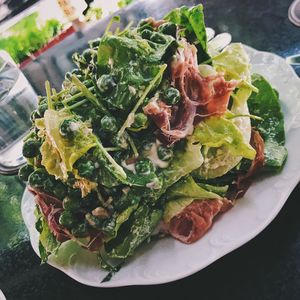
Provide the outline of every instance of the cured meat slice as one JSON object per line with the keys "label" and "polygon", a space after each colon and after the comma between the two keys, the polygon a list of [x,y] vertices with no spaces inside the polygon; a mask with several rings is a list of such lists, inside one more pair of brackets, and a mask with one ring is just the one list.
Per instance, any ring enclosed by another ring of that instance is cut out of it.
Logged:
{"label": "cured meat slice", "polygon": [[178,49],[175,60],[172,63],[170,68],[171,76],[171,84],[179,90],[181,95],[181,100],[178,106],[176,104],[176,109],[172,109],[173,107],[167,105],[161,100],[155,99],[149,103],[144,107],[144,113],[150,116],[163,133],[167,142],[172,143],[189,135],[192,134],[195,124],[205,117],[213,115],[223,115],[226,111],[231,93],[239,82],[234,80],[229,81],[225,81],[224,77],[220,74],[206,77],[201,76],[198,68],[197,55],[197,50],[195,46],[190,44],[183,39],[182,46]]}
{"label": "cured meat slice", "polygon": [[237,179],[232,186],[229,193],[227,197],[231,199],[237,199],[243,197],[246,192],[252,183],[257,172],[263,167],[264,163],[264,141],[258,131],[252,129],[251,136],[250,144],[256,151],[256,155],[247,173],[238,175]]}
{"label": "cured meat slice", "polygon": [[207,200],[196,200],[194,201],[176,216],[172,218],[170,222],[168,227],[168,231],[170,235],[182,242],[188,244],[192,243],[200,239],[208,230],[212,225],[214,217],[220,213],[225,212],[233,206],[232,202],[226,199],[209,199]]}

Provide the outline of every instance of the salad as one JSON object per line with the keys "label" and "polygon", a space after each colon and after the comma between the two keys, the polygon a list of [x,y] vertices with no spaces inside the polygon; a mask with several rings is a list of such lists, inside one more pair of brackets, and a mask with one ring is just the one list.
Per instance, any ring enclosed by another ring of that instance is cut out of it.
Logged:
{"label": "salad", "polygon": [[158,21],[151,18],[143,20],[135,27],[129,26],[122,31],[111,32],[111,24],[119,19],[114,16],[102,37],[90,42],[88,50],[72,55],[77,68],[66,74],[61,92],[50,88],[50,82],[45,82],[47,97],[40,97],[38,109],[31,114],[32,129],[24,140],[23,153],[29,163],[21,168],[19,174],[21,179],[28,182],[28,189],[35,195],[36,211],[36,228],[39,233],[39,249],[42,262],[47,261],[49,255],[55,255],[62,244],[69,240],[75,241],[81,246],[98,254],[100,267],[114,273],[142,245],[158,238],[169,236],[187,244],[197,241],[209,230],[215,217],[233,207],[237,199],[243,196],[256,176],[263,173],[280,171],[286,159],[284,121],[280,106],[278,93],[260,74],[251,74],[249,58],[241,43],[232,43],[219,52],[207,40],[202,4],[189,8],[185,6],[175,9]]}

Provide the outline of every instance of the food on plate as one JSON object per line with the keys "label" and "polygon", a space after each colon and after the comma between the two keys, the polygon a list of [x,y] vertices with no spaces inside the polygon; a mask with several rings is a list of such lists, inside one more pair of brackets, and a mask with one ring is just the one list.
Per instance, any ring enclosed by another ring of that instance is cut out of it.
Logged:
{"label": "food on plate", "polygon": [[78,68],[66,74],[62,90],[57,92],[46,82],[47,97],[40,97],[38,109],[32,113],[32,129],[24,141],[23,154],[29,163],[20,170],[20,177],[28,183],[28,189],[35,195],[36,209],[36,228],[40,234],[39,250],[42,261],[46,261],[50,254],[55,254],[64,241],[74,240],[83,247],[98,254],[101,267],[114,272],[142,245],[159,236],[171,236],[184,243],[189,244],[199,240],[211,227],[215,217],[232,208],[236,200],[244,195],[256,176],[265,172],[279,172],[286,159],[284,124],[277,91],[260,75],[251,73],[251,67],[248,56],[242,44],[234,42],[219,52],[207,41],[202,4],[189,8],[184,6],[173,10],[160,21],[150,18],[143,20],[135,27],[129,27],[112,33],[109,26],[102,37],[90,42],[90,47],[80,54],[74,53],[73,59]]}

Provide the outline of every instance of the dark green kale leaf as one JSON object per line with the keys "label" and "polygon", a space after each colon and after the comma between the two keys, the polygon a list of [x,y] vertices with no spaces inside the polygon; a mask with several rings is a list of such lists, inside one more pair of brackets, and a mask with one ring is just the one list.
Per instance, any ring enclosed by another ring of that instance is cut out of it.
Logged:
{"label": "dark green kale leaf", "polygon": [[172,22],[182,27],[184,30],[181,35],[186,38],[189,42],[193,43],[197,42],[198,56],[198,62],[200,63],[209,59],[210,58],[207,52],[207,42],[206,29],[204,21],[203,7],[201,3],[199,5],[189,8],[185,6],[180,7],[173,10],[164,17],[164,20]]}
{"label": "dark green kale leaf", "polygon": [[255,126],[263,137],[265,144],[265,162],[264,171],[279,171],[285,162],[287,157],[287,150],[284,146],[285,141],[284,122],[284,118],[281,109],[279,99],[278,92],[272,88],[265,78],[258,74],[254,74],[252,77],[252,84],[259,89],[259,93],[252,93],[248,101],[249,110],[251,114],[261,117],[263,120],[261,121],[253,119],[251,121],[253,126]]}

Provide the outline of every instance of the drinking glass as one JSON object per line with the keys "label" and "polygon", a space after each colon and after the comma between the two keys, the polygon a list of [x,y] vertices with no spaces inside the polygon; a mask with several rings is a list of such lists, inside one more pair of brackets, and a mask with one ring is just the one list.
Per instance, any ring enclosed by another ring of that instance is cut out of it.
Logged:
{"label": "drinking glass", "polygon": [[22,152],[23,138],[28,132],[31,126],[30,116],[32,111],[37,108],[37,96],[22,72],[13,61],[6,51],[0,51],[0,174],[15,174],[18,170],[25,162]]}

